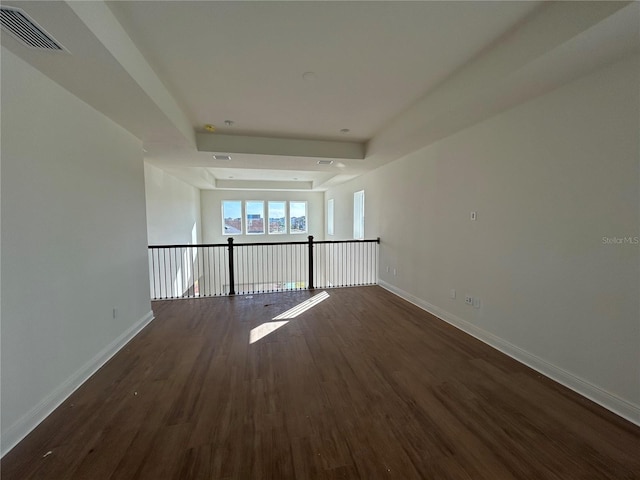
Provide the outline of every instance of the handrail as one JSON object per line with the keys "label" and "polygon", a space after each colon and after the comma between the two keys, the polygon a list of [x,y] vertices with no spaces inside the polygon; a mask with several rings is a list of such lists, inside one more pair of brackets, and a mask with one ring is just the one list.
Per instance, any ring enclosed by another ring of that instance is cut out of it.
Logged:
{"label": "handrail", "polygon": [[375,239],[363,239],[341,240],[326,240],[316,241],[314,240],[313,244],[329,244],[352,243],[375,243],[380,244],[380,237],[379,237]]}
{"label": "handrail", "polygon": [[[204,247],[227,247],[229,243],[219,243],[215,244],[186,244],[164,245],[149,245],[148,249],[171,248],[181,248]],[[234,246],[260,246],[283,245],[307,245],[309,241],[285,242],[249,242],[237,243],[233,241]],[[375,239],[363,239],[341,240],[313,240],[313,244],[328,244],[332,243],[336,244],[345,243],[376,243],[380,244],[380,239],[379,237]],[[233,240],[233,237],[229,237],[227,241]]]}
{"label": "handrail", "polygon": [[[149,245],[150,277],[153,298],[179,298],[218,295],[235,295],[239,286],[241,293],[249,293],[298,289],[327,288],[337,286],[365,285],[377,283],[377,257],[380,238],[359,240],[321,240],[316,242],[311,234],[306,241],[235,243],[233,237],[229,237],[226,243]],[[376,244],[372,248],[365,244]]]}

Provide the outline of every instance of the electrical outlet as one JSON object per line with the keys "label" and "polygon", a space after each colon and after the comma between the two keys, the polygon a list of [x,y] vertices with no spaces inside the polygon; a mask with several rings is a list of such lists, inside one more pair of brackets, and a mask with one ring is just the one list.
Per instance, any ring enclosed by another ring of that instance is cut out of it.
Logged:
{"label": "electrical outlet", "polygon": [[469,295],[466,295],[465,298],[465,303],[469,305],[473,305],[473,297]]}

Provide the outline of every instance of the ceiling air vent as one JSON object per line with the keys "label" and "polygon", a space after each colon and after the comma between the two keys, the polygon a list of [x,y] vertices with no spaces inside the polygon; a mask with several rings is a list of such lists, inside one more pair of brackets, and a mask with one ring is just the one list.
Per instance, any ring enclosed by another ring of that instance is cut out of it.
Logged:
{"label": "ceiling air vent", "polygon": [[316,163],[319,165],[332,165],[334,163],[333,160],[320,160]]}
{"label": "ceiling air vent", "polygon": [[0,15],[1,27],[29,47],[39,49],[63,51],[65,49],[23,11],[19,9],[5,6],[0,6]]}
{"label": "ceiling air vent", "polygon": [[231,156],[229,155],[213,155],[213,158],[216,160],[220,160],[229,161],[231,160]]}

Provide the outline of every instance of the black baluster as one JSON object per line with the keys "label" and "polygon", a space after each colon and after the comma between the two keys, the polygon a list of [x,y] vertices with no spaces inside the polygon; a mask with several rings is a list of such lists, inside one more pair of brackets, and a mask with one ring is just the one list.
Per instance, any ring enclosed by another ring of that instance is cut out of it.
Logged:
{"label": "black baluster", "polygon": [[230,284],[229,295],[235,295],[235,288],[234,265],[234,256],[233,237],[228,239],[229,263],[229,282]]}
{"label": "black baluster", "polygon": [[309,234],[308,239],[308,248],[309,270],[309,280],[308,289],[314,289],[313,274],[314,265],[313,248],[313,236]]}

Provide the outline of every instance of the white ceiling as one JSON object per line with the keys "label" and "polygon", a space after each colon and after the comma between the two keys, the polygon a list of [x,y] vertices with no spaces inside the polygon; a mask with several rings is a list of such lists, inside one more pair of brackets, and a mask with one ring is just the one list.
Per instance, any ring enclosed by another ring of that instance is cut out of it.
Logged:
{"label": "white ceiling", "polygon": [[[603,65],[640,50],[638,2],[399,2],[317,2],[120,1],[98,2],[2,1],[21,8],[70,51],[63,54],[30,50],[3,32],[2,44],[144,140],[145,160],[202,189],[226,188],[320,190],[365,172]],[[231,153],[231,162],[213,160],[212,153]],[[217,126],[214,134],[204,132],[205,123]],[[324,158],[335,160],[332,165],[317,165]],[[305,72],[314,72],[311,80],[302,79]],[[235,122],[228,128],[223,121]]]}
{"label": "white ceiling", "polygon": [[[537,3],[441,2],[109,2],[117,18],[196,125],[217,124],[219,131],[341,140],[340,128],[350,128],[349,138],[368,140],[393,118],[535,8]],[[302,75],[310,70],[316,73],[315,81],[304,81]],[[224,119],[234,119],[234,128],[224,128]]]}

